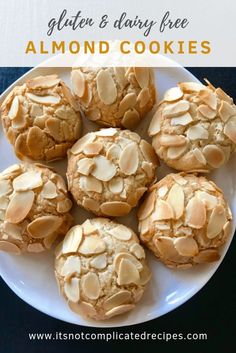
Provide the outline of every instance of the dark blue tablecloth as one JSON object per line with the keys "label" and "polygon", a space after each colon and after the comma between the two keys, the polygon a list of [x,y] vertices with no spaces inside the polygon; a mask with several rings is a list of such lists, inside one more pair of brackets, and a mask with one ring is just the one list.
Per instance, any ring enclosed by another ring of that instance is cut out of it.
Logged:
{"label": "dark blue tablecloth", "polygon": [[[236,277],[234,273],[236,268],[235,247],[234,239],[226,257],[216,273],[206,286],[189,301],[174,311],[160,318],[131,328],[127,327],[115,330],[121,332],[141,332],[146,331],[150,332],[191,333],[208,333],[208,341],[174,341],[168,342],[160,341],[156,342],[146,341],[111,342],[107,343],[103,342],[51,341],[30,341],[27,333],[34,332],[87,332],[107,332],[111,330],[98,330],[91,328],[84,328],[58,321],[39,312],[20,300],[6,285],[1,279],[0,284],[0,353],[21,353],[25,351],[29,353],[66,352],[96,352],[100,351],[119,352],[123,350],[127,352],[150,350],[158,353],[169,352],[196,352],[200,353],[215,352],[230,353],[235,351],[235,324],[236,308],[235,301]],[[206,76],[215,86],[220,85],[232,96],[236,99],[236,69],[228,68],[192,68],[189,70],[201,80]],[[5,89],[27,70],[27,68],[0,68],[0,94]]]}

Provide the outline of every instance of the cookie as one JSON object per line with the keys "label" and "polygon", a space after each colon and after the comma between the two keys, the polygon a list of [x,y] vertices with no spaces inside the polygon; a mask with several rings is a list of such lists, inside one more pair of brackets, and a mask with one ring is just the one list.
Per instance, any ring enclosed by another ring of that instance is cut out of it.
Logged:
{"label": "cookie", "polygon": [[56,237],[64,235],[68,230],[72,223],[72,218],[69,213],[72,203],[67,194],[67,189],[62,177],[46,167],[41,165],[27,164],[15,164],[0,173],[0,250],[16,254],[23,252],[29,252],[38,253],[50,248]]}
{"label": "cookie", "polygon": [[188,174],[180,173],[178,174],[170,174],[165,177],[159,182],[151,187],[148,194],[145,199],[138,212],[140,236],[141,240],[155,255],[159,259],[168,266],[174,268],[183,269],[191,267],[195,264],[213,262],[220,259],[219,249],[225,242],[229,236],[231,231],[231,223],[232,217],[230,209],[225,199],[221,190],[211,181],[202,176],[197,176],[193,174]]}
{"label": "cookie", "polygon": [[121,127],[133,130],[138,125],[140,121],[153,107],[156,101],[156,92],[154,82],[153,72],[151,68],[135,67],[126,68],[122,67],[96,68],[88,67],[90,68],[79,68],[73,69],[71,74],[73,91],[81,108],[89,119],[103,126]]}
{"label": "cookie", "polygon": [[118,223],[105,218],[95,218],[86,220],[82,225],[78,225],[70,229],[64,240],[58,247],[56,251],[55,273],[61,293],[65,298],[71,310],[83,316],[98,320],[104,320],[133,309],[142,296],[146,285],[150,279],[151,275],[150,271],[145,262],[145,253],[143,248],[139,244],[139,240],[133,231],[127,227]]}
{"label": "cookie", "polygon": [[233,102],[233,99],[226,94],[221,88],[214,88],[208,81],[206,86],[200,83],[192,82],[186,82],[180,83],[178,87],[171,88],[165,93],[163,101],[160,104],[151,122],[149,129],[149,135],[153,138],[152,143],[155,150],[158,155],[167,165],[181,171],[197,171],[206,172],[212,169],[218,168],[227,162],[234,151],[236,146],[236,107]]}
{"label": "cookie", "polygon": [[128,214],[133,207],[135,207],[147,188],[155,179],[155,172],[157,165],[157,158],[151,145],[141,138],[135,133],[128,130],[121,130],[114,128],[108,128],[95,132],[91,132],[83,136],[68,152],[68,166],[67,173],[68,187],[78,205],[79,205],[99,216],[122,216]]}
{"label": "cookie", "polygon": [[14,147],[15,152],[18,158],[22,160],[30,159],[35,160],[45,160],[49,161],[65,157],[67,151],[75,142],[80,137],[81,127],[81,117],[78,110],[78,106],[69,88],[61,80],[57,75],[50,75],[48,76],[40,76],[32,79],[20,86],[16,86],[6,98],[1,107],[2,120],[5,133],[9,141]]}

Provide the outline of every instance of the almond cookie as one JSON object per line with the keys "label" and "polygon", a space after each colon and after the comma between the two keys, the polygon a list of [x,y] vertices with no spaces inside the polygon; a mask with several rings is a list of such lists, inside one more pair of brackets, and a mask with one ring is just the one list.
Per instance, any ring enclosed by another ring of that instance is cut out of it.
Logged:
{"label": "almond cookie", "polygon": [[21,86],[16,86],[7,97],[1,106],[2,120],[5,133],[9,141],[14,147],[16,155],[19,159],[46,160],[53,160],[65,157],[67,151],[74,143],[79,138],[81,129],[81,117],[78,110],[78,106],[69,88],[61,80],[57,75],[51,75],[47,76],[41,76],[31,79]]}
{"label": "almond cookie", "polygon": [[67,176],[69,189],[78,205],[79,205],[99,216],[122,216],[128,214],[133,207],[135,207],[147,188],[155,179],[155,172],[157,165],[157,157],[151,145],[141,138],[135,133],[128,130],[121,130],[114,128],[108,128],[95,132],[91,132],[83,136],[68,152],[68,163]]}
{"label": "almond cookie", "polygon": [[82,225],[78,225],[70,229],[64,240],[58,247],[56,251],[55,272],[61,294],[65,297],[71,310],[83,316],[99,320],[104,320],[131,310],[141,298],[146,285],[150,279],[151,275],[150,271],[145,262],[145,253],[143,248],[139,245],[139,241],[135,233],[130,229],[123,225],[105,218],[95,218],[90,220],[86,220]]}
{"label": "almond cookie", "polygon": [[154,77],[152,69],[141,67],[134,67],[126,68],[122,67],[96,68],[89,67],[87,68],[77,68],[73,69],[71,74],[73,91],[81,108],[89,119],[99,124],[104,126],[121,127],[129,129],[134,129],[140,121],[153,107],[156,101],[156,92],[154,82]]}
{"label": "almond cookie", "polygon": [[147,196],[140,208],[138,213],[140,237],[142,242],[163,262],[170,267],[182,269],[188,268],[196,264],[212,262],[219,260],[220,256],[218,249],[225,243],[231,232],[231,226],[232,214],[221,190],[211,181],[202,176],[199,177],[193,174],[188,174],[180,173],[178,174],[170,174],[151,187]]}
{"label": "almond cookie", "polygon": [[153,147],[160,158],[164,160],[166,164],[178,170],[185,171],[197,171],[206,172],[214,168],[218,168],[228,161],[231,154],[235,151],[236,143],[236,107],[233,102],[233,99],[226,94],[221,88],[215,88],[206,80],[207,84],[206,86],[200,83],[192,82],[187,82],[179,83],[179,86],[170,89],[165,93],[164,98],[152,120],[149,129],[149,135],[153,137]]}
{"label": "almond cookie", "polygon": [[72,218],[69,213],[72,203],[67,194],[67,189],[62,177],[46,167],[41,165],[27,164],[15,164],[0,173],[0,250],[16,254],[27,251],[37,253],[49,249],[57,236],[66,234],[72,223]]}

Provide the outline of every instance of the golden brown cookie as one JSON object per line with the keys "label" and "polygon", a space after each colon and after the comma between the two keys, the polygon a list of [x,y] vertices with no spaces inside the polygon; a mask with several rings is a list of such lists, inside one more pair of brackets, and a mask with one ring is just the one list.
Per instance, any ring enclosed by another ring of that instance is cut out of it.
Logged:
{"label": "golden brown cookie", "polygon": [[185,171],[202,171],[206,172],[214,168],[218,168],[227,162],[232,153],[235,151],[236,141],[236,107],[233,102],[233,99],[226,94],[221,88],[214,88],[207,80],[207,86],[194,82],[187,82],[179,83],[179,86],[170,89],[165,93],[163,101],[160,104],[153,118],[149,128],[149,133],[153,139],[152,143],[155,150],[159,157],[168,165],[178,170]]}
{"label": "golden brown cookie", "polygon": [[154,83],[153,72],[151,68],[135,67],[126,68],[120,67],[104,67],[94,68],[90,67],[88,68],[77,68],[72,70],[72,85],[74,93],[80,106],[90,120],[104,126],[121,127],[129,129],[134,129],[140,121],[153,107],[156,101],[156,92]]}
{"label": "golden brown cookie", "polygon": [[182,269],[188,268],[196,264],[216,261],[220,259],[219,249],[225,242],[230,235],[232,215],[229,207],[225,199],[221,190],[211,181],[202,176],[197,176],[193,174],[188,174],[181,173],[177,174],[170,174],[154,185],[150,188],[149,192],[140,208],[138,213],[140,236],[142,242],[163,262],[170,267]]}
{"label": "golden brown cookie", "polygon": [[133,309],[142,296],[146,285],[150,279],[151,275],[150,271],[145,262],[145,253],[143,248],[139,245],[139,241],[136,235],[130,228],[105,218],[94,218],[72,228],[68,232],[64,240],[57,248],[55,265],[56,269],[56,276],[61,294],[65,297],[71,310],[83,316],[99,320],[104,320]]}
{"label": "golden brown cookie", "polygon": [[2,120],[5,133],[9,141],[14,147],[15,152],[18,158],[22,159],[43,160],[53,160],[65,157],[67,151],[79,137],[81,132],[81,117],[78,110],[78,106],[70,90],[61,80],[57,75],[51,75],[47,76],[41,76],[31,79],[21,86],[16,86],[6,98],[1,107]]}
{"label": "golden brown cookie", "polygon": [[155,172],[157,165],[157,158],[151,145],[139,137],[139,135],[128,130],[121,130],[113,128],[108,128],[95,132],[91,132],[83,136],[72,148],[68,153],[68,165],[67,176],[69,189],[78,205],[82,206],[86,209],[100,216],[122,216],[128,214],[133,207],[135,207],[147,188],[155,179]]}
{"label": "golden brown cookie", "polygon": [[41,165],[27,164],[15,164],[0,173],[0,250],[16,254],[27,251],[30,252],[41,252],[47,249],[50,249],[51,245],[57,236],[64,235],[72,224],[72,218],[69,213],[72,203],[67,194],[67,189],[62,177],[46,167]]}

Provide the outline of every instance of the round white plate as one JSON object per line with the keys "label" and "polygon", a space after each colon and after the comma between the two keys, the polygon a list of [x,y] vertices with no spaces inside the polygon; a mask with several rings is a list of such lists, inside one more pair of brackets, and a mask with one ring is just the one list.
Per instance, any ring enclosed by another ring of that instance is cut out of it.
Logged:
{"label": "round white plate", "polygon": [[[153,274],[152,278],[141,301],[133,311],[105,322],[98,322],[84,319],[71,312],[64,300],[59,294],[54,276],[53,251],[41,254],[14,256],[4,253],[0,253],[0,274],[9,287],[22,299],[37,309],[53,317],[72,323],[86,326],[107,327],[114,327],[138,324],[158,317],[180,306],[202,288],[211,277],[219,266],[220,262],[206,265],[199,265],[192,269],[181,271],[175,271],[167,268],[155,259],[153,255],[148,252],[148,261]],[[234,155],[227,165],[216,171],[209,176],[222,188],[233,212],[234,220],[236,219],[236,192],[234,187],[236,171],[236,155]],[[175,85],[180,81],[198,81],[195,77],[182,67],[175,68],[160,68],[155,71],[156,83],[158,89],[159,99],[161,99],[165,90]],[[3,94],[0,100],[6,95],[13,86],[40,74],[53,72],[58,73],[70,86],[70,68],[64,68],[35,68],[17,81]],[[17,161],[12,149],[0,128],[0,171]],[[75,206],[73,212],[76,222],[80,223],[92,215]],[[146,132],[153,112],[143,120],[137,131],[143,137],[148,139]],[[118,220],[137,230],[137,224],[134,210],[129,216]],[[57,171],[64,175],[66,168],[66,161],[51,163]],[[94,124],[84,119],[84,133],[90,129],[95,130],[99,128]],[[158,181],[171,170],[162,165],[158,170]],[[222,250],[221,262],[225,255],[230,242]],[[235,220],[232,228],[235,229]]]}

